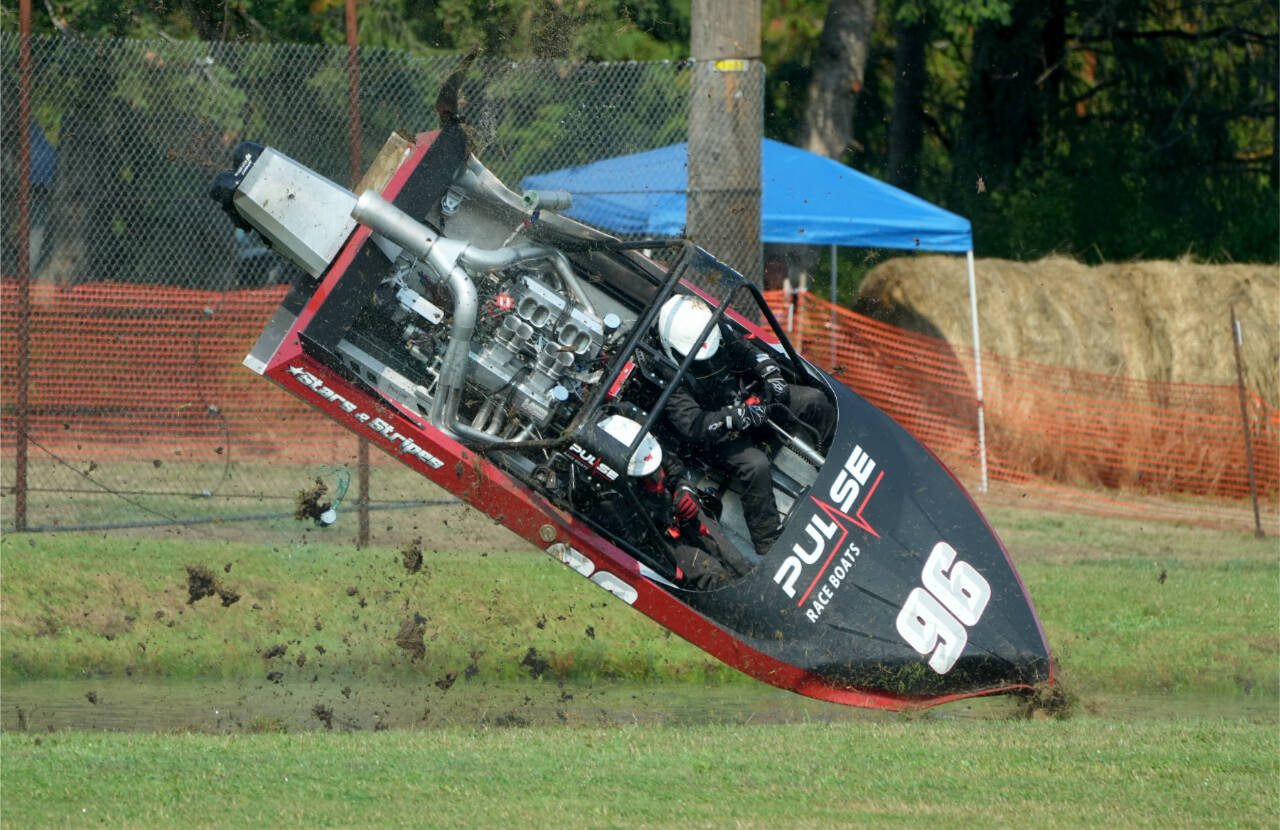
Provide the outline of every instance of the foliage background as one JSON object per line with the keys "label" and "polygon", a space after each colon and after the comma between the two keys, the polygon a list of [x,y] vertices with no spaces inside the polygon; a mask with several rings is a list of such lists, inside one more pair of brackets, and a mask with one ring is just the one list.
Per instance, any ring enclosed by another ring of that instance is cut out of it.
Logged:
{"label": "foliage background", "polygon": [[[1090,262],[1192,256],[1209,261],[1280,262],[1277,144],[1278,11],[1268,0],[1136,0],[983,0],[892,0],[876,3],[877,21],[851,141],[842,160],[973,220],[977,247],[984,255],[1023,260],[1061,252]],[[607,61],[680,59],[688,56],[691,4],[686,0],[583,0],[572,4],[527,0],[447,0],[427,5],[401,0],[361,0],[358,5],[360,45],[404,49],[417,54],[480,50],[492,57]],[[36,33],[92,36],[343,44],[343,0],[52,1],[34,14]],[[795,139],[828,3],[823,0],[763,0],[763,53],[768,75],[765,134],[784,141]],[[4,0],[3,26],[16,29],[16,0]]]}

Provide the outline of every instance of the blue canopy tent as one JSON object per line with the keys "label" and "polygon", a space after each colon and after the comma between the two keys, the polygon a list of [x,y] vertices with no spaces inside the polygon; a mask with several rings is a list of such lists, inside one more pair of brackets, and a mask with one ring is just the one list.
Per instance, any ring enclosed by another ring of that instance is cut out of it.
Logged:
{"label": "blue canopy tent", "polygon": [[[961,253],[973,250],[970,221],[830,159],[771,139],[762,139],[762,240],[766,242],[930,250]],[[527,190],[564,190],[573,194],[573,206],[564,213],[587,224],[624,234],[679,236],[685,229],[688,173],[688,143],[680,144],[528,177],[521,184]]]}
{"label": "blue canopy tent", "polygon": [[[827,158],[781,142],[762,139],[761,239],[765,242],[832,246],[832,299],[835,303],[835,246],[870,247],[966,253],[975,359],[982,492],[987,491],[985,436],[971,222],[908,193]],[[688,142],[527,177],[521,183],[526,191],[566,190],[572,196],[572,207],[561,212],[586,224],[621,234],[651,236],[681,236],[686,226],[688,178]]]}

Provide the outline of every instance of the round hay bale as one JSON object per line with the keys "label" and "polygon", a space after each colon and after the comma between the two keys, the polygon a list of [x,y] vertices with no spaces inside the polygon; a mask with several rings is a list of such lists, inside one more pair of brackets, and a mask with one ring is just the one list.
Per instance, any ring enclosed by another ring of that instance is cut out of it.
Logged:
{"label": "round hay bale", "polygon": [[[1244,335],[1241,353],[1246,385],[1273,407],[1280,407],[1280,265],[1204,265],[1185,260],[1121,263],[1088,266],[1060,256],[1034,262],[980,259],[975,266],[981,346],[984,351],[1071,369],[1148,381],[1226,385],[1236,385],[1236,368],[1230,328],[1230,309],[1233,305]],[[855,310],[910,330],[941,337],[956,346],[972,346],[967,276],[963,258],[933,255],[894,258],[872,269],[863,282]]]}

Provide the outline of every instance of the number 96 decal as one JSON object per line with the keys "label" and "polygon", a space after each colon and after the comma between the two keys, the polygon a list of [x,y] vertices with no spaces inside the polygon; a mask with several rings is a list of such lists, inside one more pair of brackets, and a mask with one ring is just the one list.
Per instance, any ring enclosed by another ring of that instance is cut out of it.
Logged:
{"label": "number 96 decal", "polygon": [[922,587],[917,587],[911,592],[897,617],[896,626],[899,633],[910,646],[922,655],[931,655],[928,664],[936,673],[945,674],[953,667],[967,645],[967,628],[978,622],[991,596],[990,585],[978,571],[965,561],[957,560],[956,550],[945,542],[939,542],[934,547],[922,571]]}

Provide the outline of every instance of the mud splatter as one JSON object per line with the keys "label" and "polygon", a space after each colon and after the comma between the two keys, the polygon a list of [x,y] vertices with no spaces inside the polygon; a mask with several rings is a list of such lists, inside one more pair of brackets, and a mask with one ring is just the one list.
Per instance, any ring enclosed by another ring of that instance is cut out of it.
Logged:
{"label": "mud splatter", "polygon": [[413,661],[420,661],[425,655],[424,631],[427,619],[416,613],[412,617],[406,618],[402,623],[400,629],[395,638],[395,642],[397,646],[409,652]]}
{"label": "mud splatter", "polygon": [[188,605],[192,604],[206,597],[216,595],[220,597],[223,607],[228,607],[240,599],[240,594],[222,583],[210,569],[203,565],[186,565],[188,596]]}
{"label": "mud splatter", "polygon": [[1035,720],[1055,719],[1060,720],[1069,719],[1075,712],[1078,701],[1077,695],[1058,682],[1038,685],[1034,691],[1024,696],[1014,713],[1013,717]]}
{"label": "mud splatter", "polygon": [[450,671],[443,677],[434,682],[436,686],[443,691],[447,691],[455,684],[457,677],[457,673],[453,671]]}
{"label": "mud splatter", "polygon": [[497,716],[492,720],[492,724],[497,727],[517,728],[529,726],[529,721],[513,712]]}
{"label": "mud splatter", "polygon": [[471,661],[464,670],[464,678],[469,680],[479,673],[479,667],[478,662],[480,658],[484,654],[484,650],[471,649],[469,655]]}
{"label": "mud splatter", "polygon": [[187,582],[188,590],[188,604],[192,604],[205,597],[215,595],[217,579],[209,569],[202,565],[187,565],[186,569],[188,576]]}
{"label": "mud splatter", "polygon": [[321,516],[332,507],[332,503],[328,501],[323,501],[328,489],[321,478],[317,477],[313,488],[298,491],[295,497],[295,519],[300,521],[309,519],[318,524],[322,524]]}
{"label": "mud splatter", "polygon": [[287,653],[287,644],[277,644],[268,648],[262,652],[263,659],[271,659],[276,657],[283,656]]}
{"label": "mud splatter", "polygon": [[98,705],[100,701],[96,691],[91,690],[86,693],[85,697],[88,702],[94,705]]}
{"label": "mud splatter", "polygon": [[545,660],[539,658],[535,648],[530,647],[519,665],[528,667],[531,675],[534,679],[538,678],[550,668],[550,664]]}
{"label": "mud splatter", "polygon": [[326,730],[333,730],[333,720],[334,714],[332,708],[320,703],[316,703],[312,710],[312,715],[323,724]]}
{"label": "mud splatter", "polygon": [[421,548],[421,538],[415,538],[411,544],[401,551],[403,565],[406,571],[411,574],[416,574],[421,570],[423,562],[423,554]]}

